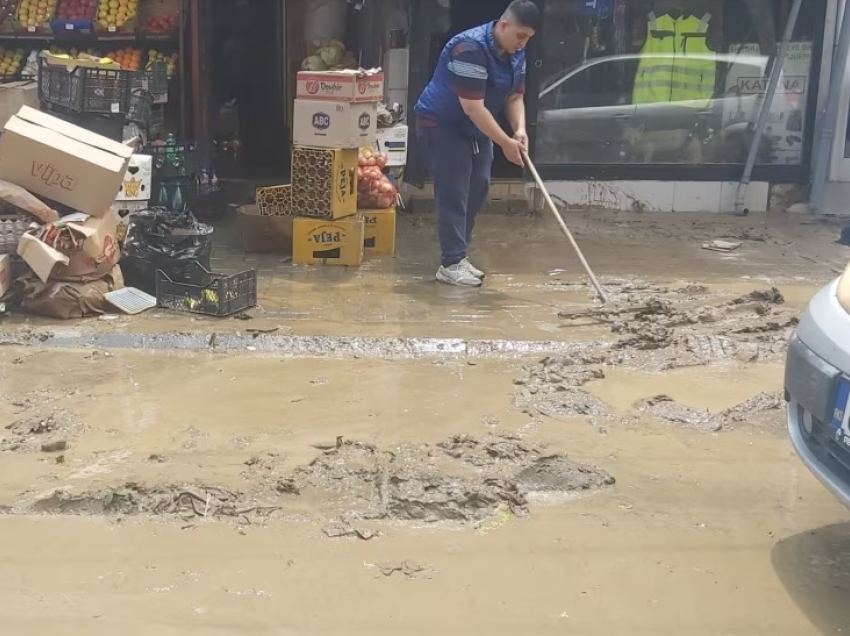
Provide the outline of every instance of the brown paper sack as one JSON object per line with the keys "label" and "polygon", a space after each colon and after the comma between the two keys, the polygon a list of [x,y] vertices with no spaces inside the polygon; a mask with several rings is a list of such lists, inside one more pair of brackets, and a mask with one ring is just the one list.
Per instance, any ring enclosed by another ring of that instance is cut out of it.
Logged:
{"label": "brown paper sack", "polygon": [[44,283],[34,277],[24,280],[22,295],[22,308],[31,314],[60,319],[75,319],[107,313],[114,308],[105,300],[104,295],[108,292],[123,288],[124,284],[120,266],[116,265],[109,274],[100,279],[92,280],[80,279],[87,282],[62,282],[50,281]]}
{"label": "brown paper sack", "polygon": [[58,212],[47,205],[28,191],[21,187],[4,180],[0,180],[0,199],[31,214],[42,223],[51,223],[59,220],[60,216]]}

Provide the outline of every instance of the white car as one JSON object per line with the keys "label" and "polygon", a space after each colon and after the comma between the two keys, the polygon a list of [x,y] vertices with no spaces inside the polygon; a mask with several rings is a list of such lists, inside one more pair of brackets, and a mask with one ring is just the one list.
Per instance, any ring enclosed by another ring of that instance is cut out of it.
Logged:
{"label": "white car", "polygon": [[787,421],[790,438],[799,456],[812,473],[846,506],[850,508],[850,264],[843,275],[818,292],[811,301],[789,344],[785,372],[785,396],[787,404]]}

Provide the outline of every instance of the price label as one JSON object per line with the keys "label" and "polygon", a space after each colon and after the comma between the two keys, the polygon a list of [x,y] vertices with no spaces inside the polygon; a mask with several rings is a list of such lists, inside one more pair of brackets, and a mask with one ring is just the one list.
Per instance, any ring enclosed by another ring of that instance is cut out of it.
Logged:
{"label": "price label", "polygon": [[120,111],[120,104],[118,103],[112,103],[111,106],[111,112],[114,114],[118,114]]}
{"label": "price label", "polygon": [[33,33],[36,32],[36,27],[34,26],[29,26],[28,25],[27,30],[29,33]]}
{"label": "price label", "polygon": [[69,31],[73,31],[74,29],[74,25],[69,23],[68,22],[65,26],[65,29]]}
{"label": "price label", "polygon": [[116,31],[116,26],[114,25],[109,25],[107,30],[108,30],[109,33],[115,33]]}

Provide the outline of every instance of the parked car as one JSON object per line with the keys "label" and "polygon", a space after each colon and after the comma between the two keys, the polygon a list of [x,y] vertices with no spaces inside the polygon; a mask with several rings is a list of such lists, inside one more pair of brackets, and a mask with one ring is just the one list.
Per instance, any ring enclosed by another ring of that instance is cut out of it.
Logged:
{"label": "parked car", "polygon": [[[538,154],[566,153],[561,161],[589,163],[630,162],[736,163],[744,161],[751,137],[751,126],[757,120],[759,105],[769,74],[770,58],[758,54],[718,54],[710,56],[692,55],[687,59],[714,62],[717,73],[715,94],[707,101],[662,101],[650,103],[633,103],[632,94],[640,61],[651,56],[636,54],[616,55],[592,59],[552,75],[542,82],[538,103]],[[789,113],[796,110],[800,112],[800,130],[802,130],[802,109],[806,91],[805,83],[787,82],[783,74],[771,110]],[[676,58],[671,55],[654,55],[650,57],[667,62]]]}
{"label": "parked car", "polygon": [[789,344],[785,370],[785,396],[787,403],[787,422],[790,438],[797,453],[807,467],[845,506],[850,507],[850,301],[850,264],[843,275],[819,291],[811,301]]}

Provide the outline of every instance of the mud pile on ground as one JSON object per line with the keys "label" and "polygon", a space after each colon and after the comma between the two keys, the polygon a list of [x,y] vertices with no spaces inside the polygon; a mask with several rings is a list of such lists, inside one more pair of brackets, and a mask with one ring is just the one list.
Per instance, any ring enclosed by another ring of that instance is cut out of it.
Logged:
{"label": "mud pile on ground", "polygon": [[[546,454],[544,446],[526,443],[517,435],[495,434],[479,437],[457,435],[437,445],[405,445],[383,450],[369,443],[341,439],[308,464],[274,480],[257,479],[249,493],[203,483],[151,485],[128,483],[109,490],[72,494],[60,489],[28,506],[0,508],[6,514],[61,514],[121,516],[147,515],[167,520],[233,519],[246,520],[284,515],[295,497],[324,502],[323,515],[338,518],[324,529],[328,536],[358,536],[366,540],[375,534],[355,524],[359,521],[378,520],[427,523],[446,521],[463,523],[485,521],[505,507],[517,514],[525,513],[528,495],[537,492],[581,493],[614,484],[614,477],[592,466],[576,463],[564,455]],[[247,468],[262,467],[263,462],[251,459]]]}
{"label": "mud pile on ground", "polygon": [[0,443],[0,452],[57,452],[65,450],[70,439],[80,434],[83,427],[70,413],[60,408],[50,408],[36,407],[29,400],[17,403],[21,411],[15,421],[5,426]]}
{"label": "mud pile on ground", "polygon": [[567,417],[611,415],[610,407],[594,395],[580,388],[592,380],[604,379],[603,365],[608,362],[609,356],[602,352],[598,353],[589,352],[572,356],[546,357],[537,364],[525,367],[526,377],[518,378],[513,381],[517,388],[513,396],[513,405],[534,417],[539,414],[555,417]]}
{"label": "mud pile on ground", "polygon": [[478,437],[463,435],[455,436],[436,445],[402,446],[383,451],[371,445],[347,441],[338,447],[328,450],[308,465],[296,469],[292,477],[300,492],[307,493],[312,489],[337,492],[345,496],[346,518],[425,522],[429,523],[441,521],[474,522],[490,518],[499,506],[506,505],[515,512],[524,512],[528,494],[539,487],[548,492],[558,490],[569,492],[592,490],[615,483],[610,475],[594,467],[575,463],[564,455],[544,456],[544,446],[525,443],[518,435],[498,434]]}
{"label": "mud pile on ground", "polygon": [[784,424],[782,409],[784,405],[781,393],[761,393],[730,409],[715,413],[702,409],[697,409],[683,404],[666,395],[661,395],[640,401],[635,406],[637,411],[648,415],[658,421],[679,425],[705,432],[717,432],[721,430],[729,430],[744,425],[756,425],[762,427],[781,428]]}

